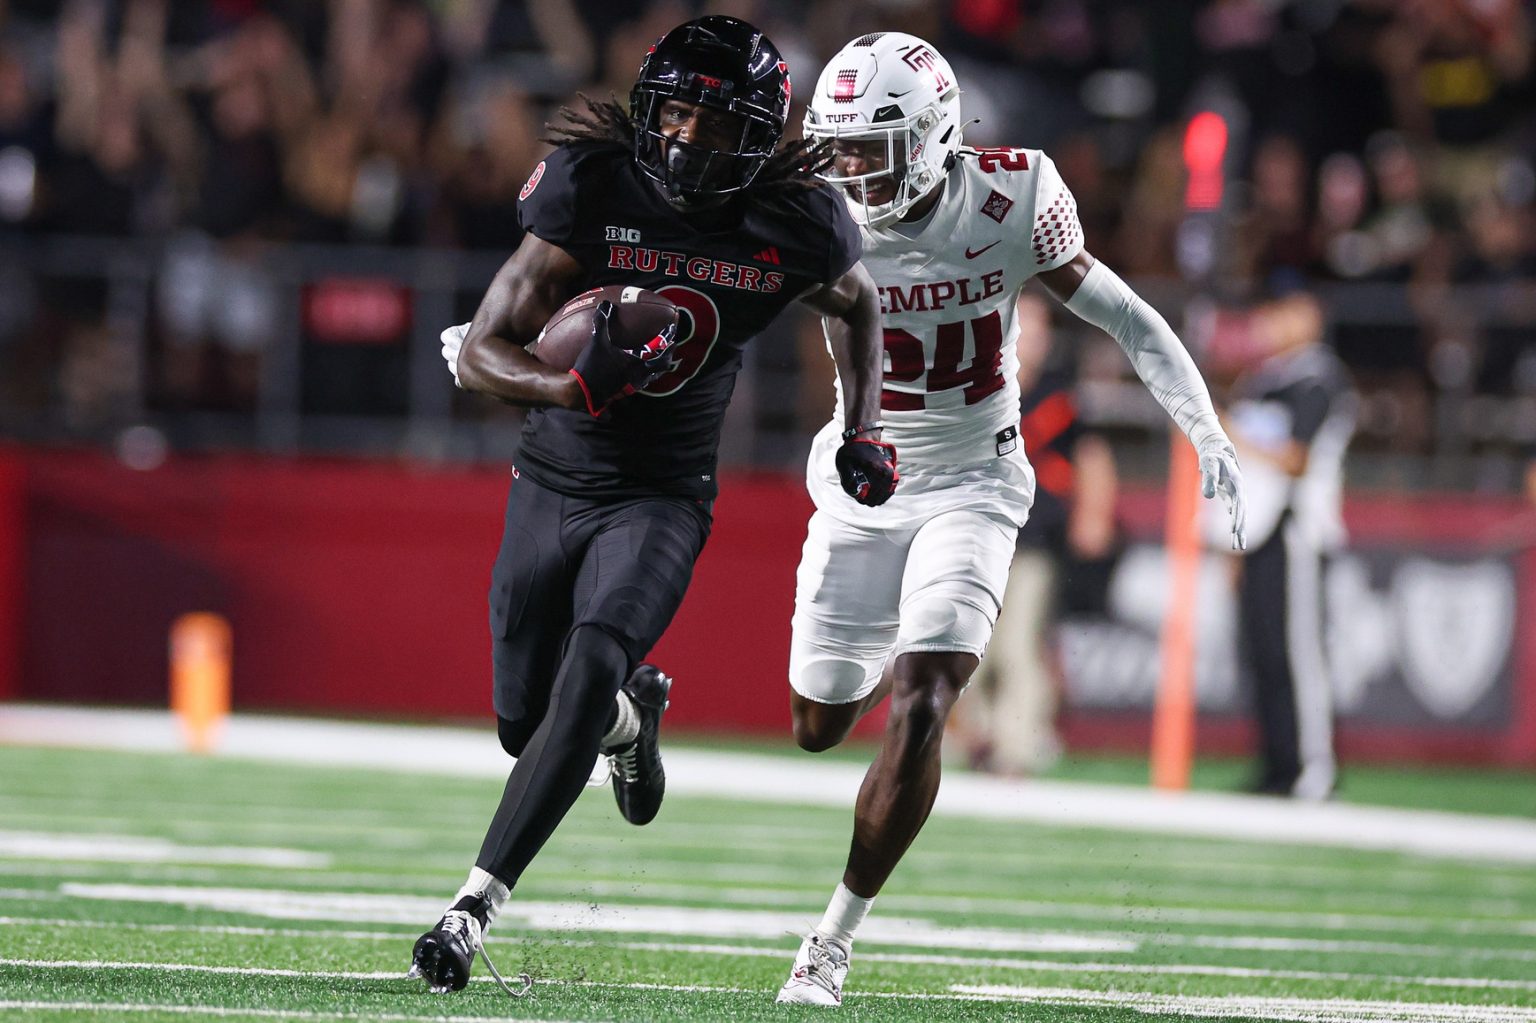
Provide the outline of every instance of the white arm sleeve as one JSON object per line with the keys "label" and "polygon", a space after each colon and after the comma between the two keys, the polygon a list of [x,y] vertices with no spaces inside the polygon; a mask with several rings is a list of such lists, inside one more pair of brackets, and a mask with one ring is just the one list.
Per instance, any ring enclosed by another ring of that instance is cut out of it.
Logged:
{"label": "white arm sleeve", "polygon": [[1215,413],[1207,387],[1185,347],[1163,317],[1138,296],[1106,264],[1096,261],[1065,305],[1071,312],[1114,337],[1128,356],[1141,381],[1198,450],[1209,440],[1227,440]]}

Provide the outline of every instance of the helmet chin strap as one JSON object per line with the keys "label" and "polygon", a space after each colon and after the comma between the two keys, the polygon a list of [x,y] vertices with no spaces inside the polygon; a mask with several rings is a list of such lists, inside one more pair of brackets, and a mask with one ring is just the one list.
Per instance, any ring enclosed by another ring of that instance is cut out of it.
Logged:
{"label": "helmet chin strap", "polygon": [[680,212],[698,212],[710,210],[724,205],[731,196],[724,194],[697,194],[685,192],[679,187],[679,178],[692,170],[694,166],[708,161],[708,157],[688,150],[668,139],[665,161],[668,174],[666,183],[656,182],[668,204]]}
{"label": "helmet chin strap", "polygon": [[674,140],[668,140],[666,159],[668,174],[668,190],[675,195],[683,194],[677,181],[697,169],[702,170],[699,159]]}

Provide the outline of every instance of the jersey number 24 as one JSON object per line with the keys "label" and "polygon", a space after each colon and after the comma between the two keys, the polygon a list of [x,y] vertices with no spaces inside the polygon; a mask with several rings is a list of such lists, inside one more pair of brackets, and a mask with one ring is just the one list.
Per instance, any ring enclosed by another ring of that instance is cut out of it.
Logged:
{"label": "jersey number 24", "polygon": [[[889,382],[912,383],[924,380],[924,394],[883,388],[881,406],[884,411],[920,410],[926,407],[926,395],[963,386],[965,405],[975,404],[1005,386],[1001,370],[1002,326],[1000,314],[995,310],[982,317],[966,321],[943,323],[937,327],[932,366],[928,365],[922,339],[901,328],[885,328],[884,347],[889,363],[884,379]],[[974,343],[974,357],[963,366],[968,323]]]}

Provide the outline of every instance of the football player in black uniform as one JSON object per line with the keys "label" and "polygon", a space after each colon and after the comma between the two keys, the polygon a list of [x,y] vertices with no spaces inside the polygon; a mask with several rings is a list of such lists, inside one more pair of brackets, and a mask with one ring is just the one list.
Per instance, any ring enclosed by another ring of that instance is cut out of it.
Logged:
{"label": "football player in black uniform", "polygon": [[[799,143],[779,146],[791,99],[788,69],[774,46],[751,25],[714,15],[686,23],[659,39],[642,64],[627,113],[616,104],[588,102],[560,131],[562,143],[536,167],[520,194],[519,215],[527,237],[494,279],[470,325],[444,331],[444,355],[461,387],[533,409],[522,435],[490,594],[495,706],[501,743],[517,760],[470,877],[443,918],[414,945],[412,971],[438,992],[463,989],[486,930],[520,876],[579,795],[600,752],[611,756],[619,808],[632,823],[646,824],[658,811],[664,783],[656,736],[671,680],[640,662],[672,619],[709,532],[720,427],[747,342],[797,297],[823,315],[849,409],[838,469],[850,498],[872,506],[889,499],[897,480],[895,450],[879,439],[882,342],[877,291],[859,261],[861,242],[842,199],[816,179],[819,152]],[[523,350],[562,304],[585,289],[630,284],[658,291],[685,311],[677,334],[611,343],[601,305],[591,341],[568,372],[552,369]]]}

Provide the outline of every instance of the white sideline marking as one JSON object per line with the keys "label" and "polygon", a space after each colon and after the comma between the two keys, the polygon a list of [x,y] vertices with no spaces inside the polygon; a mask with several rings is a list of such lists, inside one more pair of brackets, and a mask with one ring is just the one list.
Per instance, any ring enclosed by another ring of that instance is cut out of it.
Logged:
{"label": "white sideline marking", "polygon": [[518,1017],[437,1015],[429,1016],[371,1012],[362,1013],[334,1012],[290,1009],[236,1008],[204,1005],[152,1003],[43,1002],[39,1001],[0,1001],[0,1009],[71,1012],[121,1012],[162,1013],[203,1017],[245,1017],[320,1020],[368,1020],[420,1022],[427,1019],[439,1023],[574,1023],[574,1021],[559,1021]]}
{"label": "white sideline marking", "polygon": [[[1101,902],[1064,902],[892,894],[884,897],[881,904],[918,913],[1015,915],[1035,921],[1047,916],[1073,920],[1190,925],[1264,925],[1276,928],[1339,930],[1371,929],[1390,932],[1536,935],[1536,924],[1524,919],[1474,916],[1478,906],[1470,902],[1454,917],[1376,914],[1342,910],[1320,913],[1264,908],[1229,910],[1163,906],[1130,906]],[[614,895],[629,898],[725,901],[734,904],[784,907],[804,903],[808,914],[821,908],[825,890],[807,888],[804,870],[763,873],[763,868],[743,872],[739,865],[729,865],[724,873],[707,863],[688,866],[699,881],[729,874],[745,882],[791,880],[798,884],[796,889],[708,888],[650,882],[638,878],[594,880],[593,873],[617,873],[615,868],[601,864],[545,874],[541,881],[527,886],[529,894],[547,890],[555,897]],[[222,869],[139,863],[124,870],[122,876],[137,883],[186,884],[218,884],[231,878]],[[5,868],[11,876],[93,879],[101,875],[98,868],[80,864],[18,862]],[[425,883],[422,875],[350,870],[344,874],[348,884],[421,892]],[[306,872],[289,868],[278,879],[244,878],[248,882],[265,880],[291,887],[304,885],[329,892],[337,886],[338,874],[324,871]]]}
{"label": "white sideline marking", "polygon": [[0,916],[0,927],[53,927],[137,931],[159,933],[180,933],[234,936],[300,938],[332,938],[346,940],[391,940],[414,939],[418,933],[415,929],[392,931],[354,931],[325,929],[273,928],[225,925],[159,924],[128,921],[80,920],[81,919]]}
{"label": "white sideline marking", "polygon": [[334,861],[330,855],[282,848],[235,846],[188,846],[160,838],[113,834],[83,834],[0,831],[0,858],[55,861],[60,860],[123,863],[181,863],[312,869],[328,869]]}
{"label": "white sideline marking", "polygon": [[1086,920],[1102,920],[1166,924],[1246,926],[1260,922],[1271,927],[1334,930],[1378,930],[1390,932],[1485,934],[1536,934],[1536,924],[1516,919],[1464,918],[1438,918],[1336,911],[1312,912],[1250,908],[1229,910],[1155,905],[1133,906],[1101,904],[897,894],[884,898],[883,904],[922,910],[950,906],[953,912],[983,912],[1001,915],[1015,914],[1027,917],[1054,916]]}
{"label": "white sideline marking", "polygon": [[[419,924],[442,914],[442,898],[350,893],[314,893],[252,889],[66,883],[59,887],[64,896],[107,900],[162,903],[279,918]],[[499,914],[504,926],[539,931],[597,931],[613,933],[681,934],[723,938],[771,938],[804,931],[813,923],[810,914],[650,905],[515,901],[508,901]],[[1134,952],[1138,946],[1134,941],[1103,939],[1073,934],[991,928],[946,927],[927,919],[880,917],[867,922],[860,936],[869,943],[993,951],[1114,953]]]}
{"label": "white sideline marking", "polygon": [[[1536,950],[1355,941],[1273,938],[1258,936],[1212,937],[1126,933],[1092,936],[1109,940],[1234,950],[1365,953],[1443,959],[1504,959],[1536,963]],[[63,927],[154,932],[313,939],[319,937],[361,941],[398,941],[416,938],[417,928],[386,931],[280,928],[227,925],[204,925],[0,916],[0,927]],[[783,956],[783,948],[743,945],[706,945],[664,942],[621,942],[560,939],[561,947],[598,947],[653,951],[752,956]],[[1027,960],[921,955],[860,951],[860,960],[969,965],[1028,966]],[[1356,979],[1374,979],[1376,975],[1351,975]]]}
{"label": "white sideline marking", "polygon": [[[1208,976],[1234,978],[1379,983],[1384,982],[1415,986],[1536,991],[1536,981],[1477,978],[1426,977],[1234,967],[1188,964],[1177,965],[1055,961],[893,953],[867,953],[859,951],[857,960],[905,964],[1000,968],[1032,972],[1114,973],[1136,975]],[[641,951],[665,951],[712,955],[734,955],[791,959],[782,949],[770,949],[752,946],[702,945],[630,942],[609,946]]]}
{"label": "white sideline marking", "polygon": [[1160,945],[1177,945],[1237,950],[1332,952],[1432,957],[1436,958],[1499,959],[1536,962],[1536,950],[1342,940],[1299,939],[1257,936],[1234,936],[1224,937],[1201,935],[1162,935],[1146,936],[1150,942]]}
{"label": "white sideline marking", "polygon": [[1050,988],[1035,988],[989,985],[952,985],[950,989],[955,994],[1050,1004],[1134,1009],[1141,1013],[1209,1017],[1245,1017],[1313,1023],[1332,1023],[1336,1021],[1382,1020],[1392,1023],[1518,1023],[1536,1020],[1536,1009],[1505,1006],[1478,1006],[1447,1003],[1416,1003],[1335,999],[1272,998],[1243,996],[1188,996]]}
{"label": "white sideline marking", "polygon": [[[1099,828],[1293,845],[1317,845],[1491,862],[1536,863],[1536,821],[1467,814],[1404,810],[1344,804],[1312,804],[1216,793],[1171,794],[1140,788],[1062,782],[1016,781],[951,772],[937,799],[935,814],[999,820],[1026,820],[1074,829]],[[219,756],[481,777],[505,777],[508,763],[489,729],[436,728],[331,722],[235,714],[226,725]],[[668,789],[676,794],[850,808],[866,769],[862,764],[668,747]],[[0,743],[177,752],[184,746],[169,712],[105,710],[0,705]]]}
{"label": "white sideline marking", "polygon": [[[1231,910],[1160,906],[1130,906],[1101,901],[1063,902],[998,898],[984,900],[957,896],[906,895],[897,893],[882,897],[882,905],[920,915],[932,913],[945,920],[957,914],[1015,915],[1037,926],[1046,918],[1113,924],[1154,924],[1158,926],[1259,925],[1276,929],[1330,930],[1369,929],[1389,932],[1536,935],[1536,924],[1526,920],[1475,917],[1473,904],[1449,916],[1394,916],[1339,909],[1324,914],[1262,908]],[[634,869],[634,862],[576,859],[549,870],[524,888],[525,895],[561,899],[612,896],[663,901],[763,904],[782,909],[804,906],[807,912],[818,911],[824,906],[825,890],[802,869],[765,872],[763,867],[743,872],[739,865],[695,864],[687,868],[697,885],[660,884],[624,871]],[[436,895],[451,872],[455,881],[462,870],[458,862],[451,868],[423,863],[422,868],[444,874],[444,882],[434,885],[426,873],[404,874],[353,868],[345,872],[284,870],[268,876],[241,874],[242,883],[334,890],[338,885]],[[220,885],[233,880],[227,869],[138,863],[120,870],[119,879],[140,883]],[[101,876],[100,867],[84,864],[11,862],[4,871],[13,877],[93,880]],[[782,882],[785,888],[711,887],[724,879],[746,885]],[[26,893],[8,895],[0,888],[0,898],[30,898]],[[1084,886],[1085,891],[1102,891],[1102,886]]]}
{"label": "white sideline marking", "polygon": [[[1187,996],[999,985],[951,985],[950,994],[877,992],[857,993],[855,997],[907,1000],[944,1000],[963,999],[1133,1008],[1144,1013],[1168,1013],[1187,1016],[1240,1016],[1321,1023],[1334,1021],[1379,1020],[1400,1023],[1525,1023],[1536,1020],[1536,1009],[1501,1006],[1474,1006],[1449,1003],[1414,1003],[1335,999],[1268,998],[1252,996]],[[404,980],[403,972],[305,971],[169,963],[0,959],[0,965],[45,969],[106,969],[319,979]],[[678,985],[647,983],[613,983],[553,980],[541,984],[635,990],[756,994],[756,990],[703,985]],[[392,1018],[371,1014],[320,1014],[320,1018]],[[246,1010],[228,1008],[218,1015],[238,1015]],[[491,983],[490,977],[474,977],[473,982]],[[97,1003],[71,1003],[93,1008]],[[147,1005],[144,1012],[161,1007]],[[40,1003],[45,1008],[57,1003]]]}

